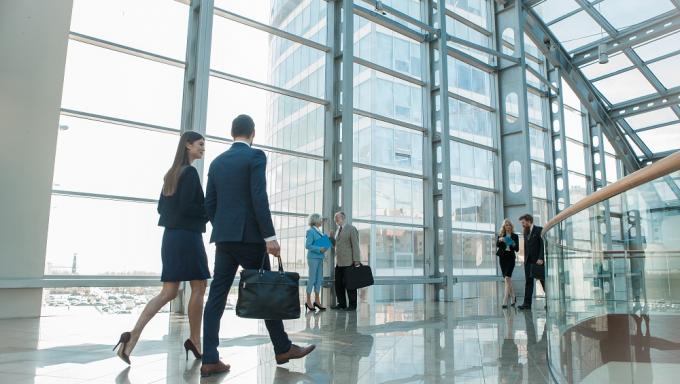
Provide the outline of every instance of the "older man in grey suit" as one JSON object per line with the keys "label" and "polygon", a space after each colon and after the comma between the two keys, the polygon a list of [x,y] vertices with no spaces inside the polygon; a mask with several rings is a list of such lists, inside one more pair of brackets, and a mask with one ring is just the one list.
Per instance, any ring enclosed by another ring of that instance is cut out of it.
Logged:
{"label": "older man in grey suit", "polygon": [[[345,223],[346,217],[345,213],[341,211],[336,213],[334,217],[337,228],[335,233],[330,234],[330,239],[335,248],[336,265],[335,270],[335,288],[337,299],[337,304],[331,309],[340,309],[350,311],[355,311],[357,307],[357,289],[347,290],[344,278],[349,267],[360,264],[360,253],[358,231],[354,226]],[[349,299],[349,306],[347,302],[347,296]]]}

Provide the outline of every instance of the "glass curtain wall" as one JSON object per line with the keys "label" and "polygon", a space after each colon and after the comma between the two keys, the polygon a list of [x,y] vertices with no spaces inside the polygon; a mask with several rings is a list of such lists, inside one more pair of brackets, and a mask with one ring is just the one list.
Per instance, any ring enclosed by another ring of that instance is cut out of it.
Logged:
{"label": "glass curtain wall", "polygon": [[66,64],[53,184],[45,274],[116,275],[160,275],[160,244],[162,229],[157,226],[156,200],[159,194],[164,174],[171,164],[179,135],[189,6],[175,1],[154,0],[141,2],[129,0],[98,2],[74,0]]}
{"label": "glass curtain wall", "polygon": [[[66,68],[45,274],[128,275],[158,275],[160,271],[160,242],[162,233],[155,208],[164,175],[171,162],[180,132],[189,8],[184,2],[157,0],[147,2],[113,1],[96,4],[75,0]],[[327,15],[332,4],[322,0],[295,1],[275,0],[267,7],[240,1],[216,0],[213,13],[205,132],[207,140],[205,161],[198,164],[205,184],[209,162],[231,146],[230,122],[238,113],[250,114],[256,122],[255,144],[268,155],[268,192],[286,269],[307,275],[305,242],[306,216],[316,211],[330,220],[332,212],[324,212],[323,184],[335,176],[324,173],[326,137],[336,128],[327,126],[329,102],[338,97],[337,84],[326,84],[329,52],[342,50],[328,41]],[[428,159],[432,111],[428,102],[430,86],[438,86],[438,74],[431,80],[427,44],[386,25],[388,20],[421,34],[427,32],[414,21],[430,23],[425,10],[436,2],[398,0],[382,2],[411,18],[411,23],[388,13],[381,19],[354,16],[352,218],[360,233],[361,256],[372,266],[377,277],[424,277],[428,245],[425,239],[428,217],[425,181],[430,177]],[[451,40],[445,56],[448,73],[448,129],[450,141],[451,204],[453,276],[489,276],[497,273],[493,236],[500,221],[499,144],[495,56]],[[532,137],[532,175],[534,183],[534,212],[541,223],[551,211],[546,132],[545,85],[528,75]],[[485,48],[495,48],[493,7],[489,0],[444,1],[448,35]],[[424,297],[423,286],[374,286],[375,301]],[[543,75],[546,60],[528,43],[528,64]],[[370,1],[355,0],[355,5],[374,10]],[[205,236],[210,263],[215,255]]]}
{"label": "glass curtain wall", "polygon": [[[424,90],[423,85],[423,44],[402,34],[354,14],[354,57],[371,64],[370,68],[355,61],[353,68],[353,179],[352,192],[354,225],[358,228],[362,258],[372,266],[375,276],[424,276],[424,203],[423,187],[424,167],[423,160],[425,111],[423,105]],[[372,293],[376,301],[407,300],[423,297],[423,286],[375,286]],[[423,20],[421,2],[417,0],[399,0],[384,3],[419,21]],[[358,6],[371,7],[367,2],[354,1]],[[399,19],[390,17],[393,21],[412,27]]]}
{"label": "glass curtain wall", "polygon": [[[256,125],[255,145],[264,150],[268,158],[267,171],[267,186],[276,233],[280,243],[284,269],[307,275],[307,260],[304,246],[308,215],[312,213],[322,214],[322,200],[324,140],[325,126],[324,115],[326,54],[320,47],[308,45],[267,32],[265,27],[272,27],[325,47],[327,2],[322,0],[299,1],[272,1],[269,8],[255,3],[227,0],[216,0],[213,21],[206,133],[208,137],[205,176],[207,180],[208,164],[222,152],[229,149],[231,121],[236,115],[244,113],[253,117]],[[247,23],[254,21],[265,28],[259,29]]]}
{"label": "glass curtain wall", "polygon": [[[551,159],[550,126],[548,114],[548,85],[540,79],[547,78],[546,59],[526,33],[524,37],[525,46],[527,91],[528,113],[530,132],[530,142],[533,214],[536,225],[544,225],[552,215],[553,209],[552,205],[553,199],[553,194],[551,186]],[[536,74],[542,76],[540,78]]]}
{"label": "glass curtain wall", "polygon": [[[499,200],[499,189],[503,185],[495,179],[499,149],[496,94],[496,75],[479,66],[469,64],[475,60],[461,61],[459,52],[469,55],[483,63],[495,64],[495,57],[461,44],[448,41],[449,53],[446,58],[448,71],[448,96],[450,149],[451,185],[453,275],[495,275],[497,262],[494,253],[494,233],[498,222]],[[493,30],[494,25],[490,2],[485,0],[453,1],[446,0],[448,35],[488,48],[494,47]]]}

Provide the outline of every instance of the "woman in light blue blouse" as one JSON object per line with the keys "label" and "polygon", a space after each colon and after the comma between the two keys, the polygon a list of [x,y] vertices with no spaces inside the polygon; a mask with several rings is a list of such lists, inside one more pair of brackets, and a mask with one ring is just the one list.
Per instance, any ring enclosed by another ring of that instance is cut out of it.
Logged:
{"label": "woman in light blue blouse", "polygon": [[[315,244],[324,236],[321,229],[322,223],[321,215],[315,213],[310,215],[308,219],[309,229],[307,230],[305,247],[308,251],[307,255],[309,271],[308,273],[307,298],[305,305],[307,310],[311,311],[315,311],[315,307],[322,311],[327,309],[321,305],[320,291],[323,281],[323,261],[327,248],[319,246]],[[312,304],[311,297],[311,293],[313,289],[315,293],[315,300]]]}

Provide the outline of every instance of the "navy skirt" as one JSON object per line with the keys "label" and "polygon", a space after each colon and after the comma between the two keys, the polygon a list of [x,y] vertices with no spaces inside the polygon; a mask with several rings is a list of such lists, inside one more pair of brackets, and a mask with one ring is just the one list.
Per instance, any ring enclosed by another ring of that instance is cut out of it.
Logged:
{"label": "navy skirt", "polygon": [[162,266],[161,282],[173,282],[197,280],[204,280],[210,278],[210,273],[208,267],[208,261],[201,233],[187,230],[179,229],[166,228],[163,236],[161,250]]}

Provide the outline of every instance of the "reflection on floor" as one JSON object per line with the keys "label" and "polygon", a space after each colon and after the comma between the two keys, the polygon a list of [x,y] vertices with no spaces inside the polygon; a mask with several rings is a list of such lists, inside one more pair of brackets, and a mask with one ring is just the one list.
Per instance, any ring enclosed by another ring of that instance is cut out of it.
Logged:
{"label": "reflection on floor", "polygon": [[294,342],[301,344],[316,343],[317,349],[309,357],[280,366],[275,364],[272,348],[261,321],[238,319],[231,310],[226,312],[222,324],[220,353],[223,361],[232,364],[232,371],[225,375],[201,380],[199,376],[200,362],[190,357],[187,362],[181,344],[188,334],[188,323],[183,316],[161,313],[149,324],[131,358],[133,364],[129,368],[110,351],[119,334],[131,326],[137,314],[101,314],[90,307],[64,308],[61,313],[33,320],[0,320],[0,383],[169,383],[198,382],[219,383],[547,383],[545,311],[522,312],[501,309],[497,300],[474,300],[446,303],[400,302],[371,304],[362,303],[357,313],[331,311],[303,316],[298,320],[286,322],[286,328]]}
{"label": "reflection on floor", "polygon": [[674,382],[680,373],[680,343],[674,340],[680,340],[679,317],[672,314],[641,313],[637,314],[612,314],[597,316],[584,321],[573,327],[562,335],[561,368],[568,381],[593,383],[600,382],[635,383]]}

